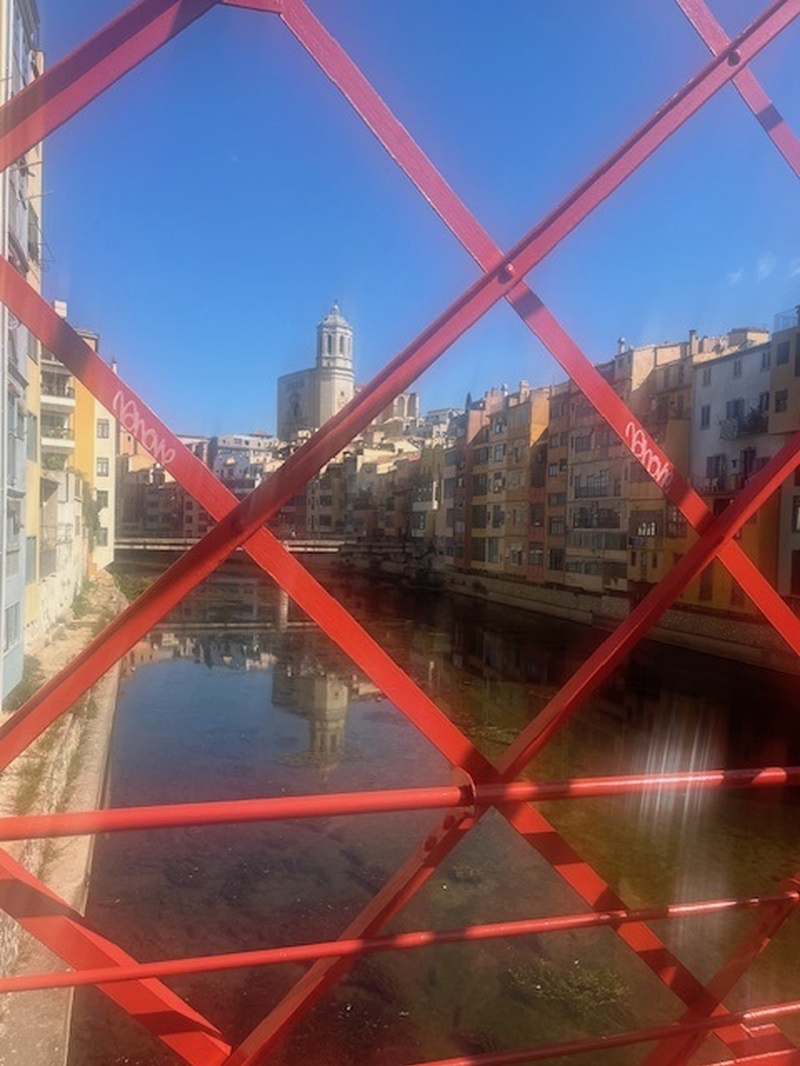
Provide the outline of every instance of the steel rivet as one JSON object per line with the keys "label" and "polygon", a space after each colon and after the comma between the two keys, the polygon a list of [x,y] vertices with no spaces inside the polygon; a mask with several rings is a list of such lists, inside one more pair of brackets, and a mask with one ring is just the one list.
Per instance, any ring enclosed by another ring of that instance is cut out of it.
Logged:
{"label": "steel rivet", "polygon": [[738,65],[741,60],[741,56],[738,50],[732,50],[728,56],[727,61],[730,66],[734,66]]}
{"label": "steel rivet", "polygon": [[501,281],[505,282],[509,281],[514,277],[516,272],[514,265],[510,263],[506,263],[500,268],[499,275]]}

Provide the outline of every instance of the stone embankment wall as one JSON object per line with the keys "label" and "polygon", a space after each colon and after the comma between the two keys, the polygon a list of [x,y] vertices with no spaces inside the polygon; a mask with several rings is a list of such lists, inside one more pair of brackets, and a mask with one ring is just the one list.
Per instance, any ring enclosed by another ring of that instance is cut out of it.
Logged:
{"label": "stone embankment wall", "polygon": [[[0,812],[6,815],[96,808],[102,805],[109,743],[117,698],[119,667],[114,668],[70,711],[49,727],[33,745],[18,757],[0,777]],[[66,1061],[72,994],[67,989],[0,996],[0,1066],[62,1066]],[[49,840],[38,839],[5,845],[3,849],[76,910],[83,912],[88,889],[94,837],[84,836]],[[45,679],[54,675],[76,655],[116,608],[116,591],[107,576],[102,575],[86,595],[81,617],[59,625],[49,641],[29,650],[37,659]],[[61,964],[15,921],[0,912],[0,973],[17,974],[63,968]]]}

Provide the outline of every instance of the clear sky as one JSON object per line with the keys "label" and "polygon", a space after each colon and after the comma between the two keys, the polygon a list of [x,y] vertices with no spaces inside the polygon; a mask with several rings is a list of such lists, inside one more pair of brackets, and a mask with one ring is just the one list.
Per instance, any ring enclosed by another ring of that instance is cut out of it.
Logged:
{"label": "clear sky", "polygon": [[[48,139],[42,216],[50,260],[45,276],[46,296],[68,300],[70,321],[100,332],[102,354],[116,357],[122,374],[176,431],[209,434],[275,428],[276,377],[313,364],[316,324],[336,300],[355,330],[356,377],[364,383],[478,277],[478,269],[276,17],[232,8],[214,9]],[[676,4],[663,0],[309,0],[311,8],[352,55],[457,192],[501,246],[510,247],[710,58]],[[761,324],[800,302],[800,197],[796,179],[731,87],[726,87],[527,278],[592,360],[609,357],[620,335],[635,345]],[[462,403],[468,390],[476,397],[493,385],[561,381],[564,373],[503,303],[449,350],[418,384],[424,409]],[[46,62],[51,66],[128,5],[125,0],[39,0]],[[778,108],[800,133],[800,19],[752,66]],[[732,36],[757,15],[767,0],[713,0],[711,7]]]}

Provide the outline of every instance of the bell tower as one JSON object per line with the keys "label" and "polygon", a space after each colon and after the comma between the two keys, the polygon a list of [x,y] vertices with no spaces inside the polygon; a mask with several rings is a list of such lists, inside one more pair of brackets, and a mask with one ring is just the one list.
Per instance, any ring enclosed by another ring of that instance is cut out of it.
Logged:
{"label": "bell tower", "polygon": [[343,371],[353,373],[353,333],[352,329],[341,313],[338,304],[334,303],[330,313],[317,325],[317,349],[316,360],[317,368]]}
{"label": "bell tower", "polygon": [[355,393],[353,363],[353,329],[341,314],[338,304],[334,304],[330,312],[317,326],[317,350],[315,376],[316,388],[315,407],[315,426],[320,427],[352,399]]}

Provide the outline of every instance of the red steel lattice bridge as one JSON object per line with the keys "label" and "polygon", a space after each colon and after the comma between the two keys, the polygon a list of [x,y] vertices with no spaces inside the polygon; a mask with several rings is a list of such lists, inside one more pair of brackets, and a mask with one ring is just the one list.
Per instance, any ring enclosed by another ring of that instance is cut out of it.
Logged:
{"label": "red steel lattice bridge", "polygon": [[[138,963],[0,849],[0,906],[66,964],[66,971],[0,979],[0,992],[93,984],[191,1066],[247,1066],[268,1061],[308,1011],[358,957],[370,952],[608,926],[681,1003],[673,1023],[559,1044],[453,1057],[446,1063],[492,1066],[536,1061],[648,1043],[648,1066],[688,1063],[713,1033],[728,1063],[800,1064],[800,1051],[779,1026],[782,1019],[800,1010],[800,999],[730,1010],[726,996],[794,912],[800,896],[800,872],[767,895],[631,909],[558,833],[531,801],[676,789],[756,788],[800,784],[800,769],[790,767],[544,782],[520,779],[525,768],[697,575],[717,558],[794,652],[800,653],[800,622],[740,548],[735,533],[800,462],[800,431],[717,517],[677,471],[662,489],[699,535],[694,545],[585,662],[496,762],[490,761],[263,525],[274,513],[454,342],[498,302],[506,299],[623,441],[631,421],[651,475],[671,462],[524,280],[529,272],[729,81],[789,167],[800,176],[800,144],[747,65],[800,15],[800,0],[777,0],[734,40],[728,37],[702,0],[676,0],[711,53],[708,62],[637,131],[509,250],[499,249],[304,0],[141,0],[9,101],[0,112],[0,169],[6,168],[186,27],[216,7],[248,8],[278,20],[300,42],[479,265],[480,277],[268,480],[239,502],[148,407],[41,298],[5,259],[0,259],[0,294],[5,305],[109,410],[124,411],[137,438],[214,518],[217,524],[0,728],[0,766],[7,766],[183,598],[240,546],[334,640],[453,766],[453,784],[425,788],[0,818],[0,840],[427,808],[443,813],[421,844],[335,941],[229,954]],[[439,865],[490,808],[495,808],[586,904],[580,914],[382,936],[381,930],[429,879]],[[289,994],[237,1045],[163,983],[171,976],[290,961],[311,964]],[[753,923],[711,979],[701,979],[682,964],[653,929],[652,923],[735,909],[751,909]]]}

